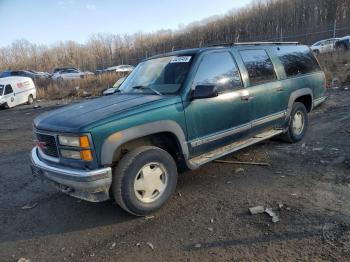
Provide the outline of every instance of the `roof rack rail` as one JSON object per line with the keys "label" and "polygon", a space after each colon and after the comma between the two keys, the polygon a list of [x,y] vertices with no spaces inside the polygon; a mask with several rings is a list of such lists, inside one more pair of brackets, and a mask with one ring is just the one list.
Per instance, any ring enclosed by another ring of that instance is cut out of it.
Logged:
{"label": "roof rack rail", "polygon": [[298,45],[301,43],[297,42],[240,42],[232,44],[235,45],[263,45],[267,44],[274,45]]}
{"label": "roof rack rail", "polygon": [[239,42],[235,43],[221,43],[208,45],[202,47],[214,47],[227,46],[252,45],[298,45],[301,43],[297,42]]}

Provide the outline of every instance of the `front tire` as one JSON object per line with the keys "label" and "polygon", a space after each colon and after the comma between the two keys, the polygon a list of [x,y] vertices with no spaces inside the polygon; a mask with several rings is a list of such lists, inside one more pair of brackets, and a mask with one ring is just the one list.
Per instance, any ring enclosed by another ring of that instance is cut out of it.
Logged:
{"label": "front tire", "polygon": [[133,215],[142,216],[146,215],[155,211],[162,207],[175,191],[177,182],[177,167],[175,161],[169,153],[157,147],[151,146],[142,146],[127,153],[121,160],[113,171],[112,192],[117,203],[125,210]]}
{"label": "front tire", "polygon": [[308,124],[308,114],[306,108],[304,104],[299,102],[295,102],[293,106],[290,117],[289,125],[287,131],[280,137],[285,141],[291,143],[296,143],[302,140],[307,130]]}

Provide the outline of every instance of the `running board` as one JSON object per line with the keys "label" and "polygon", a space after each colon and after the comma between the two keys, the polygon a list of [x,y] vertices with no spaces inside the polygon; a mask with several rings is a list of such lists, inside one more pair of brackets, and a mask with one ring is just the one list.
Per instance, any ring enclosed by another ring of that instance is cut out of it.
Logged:
{"label": "running board", "polygon": [[258,134],[253,137],[243,140],[237,141],[225,146],[219,148],[209,152],[193,158],[189,160],[189,163],[194,167],[192,168],[197,168],[202,165],[224,156],[228,154],[232,153],[241,149],[257,143],[264,140],[268,139],[277,135],[283,133],[283,130],[270,130],[262,133]]}

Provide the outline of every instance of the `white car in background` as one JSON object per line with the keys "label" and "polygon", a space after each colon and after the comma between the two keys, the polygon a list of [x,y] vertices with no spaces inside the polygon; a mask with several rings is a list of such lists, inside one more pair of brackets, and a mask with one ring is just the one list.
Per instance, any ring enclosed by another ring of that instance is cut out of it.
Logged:
{"label": "white car in background", "polygon": [[95,75],[91,72],[83,72],[77,69],[69,68],[67,69],[59,70],[52,75],[51,79],[56,80],[67,80],[78,79],[83,78],[88,75]]}
{"label": "white car in background", "polygon": [[116,66],[110,67],[104,70],[107,72],[115,72],[119,73],[130,72],[134,70],[134,66],[128,65],[120,65]]}
{"label": "white car in background", "polygon": [[32,79],[28,77],[12,76],[8,77],[0,78],[0,106],[4,106],[8,108],[14,107],[14,106],[27,103],[28,104],[32,104],[36,98],[37,94],[36,92],[36,88]]}
{"label": "white car in background", "polygon": [[338,38],[330,38],[332,39],[327,39],[319,41],[315,43],[310,47],[312,51],[316,54],[331,52],[333,52],[336,50],[335,45],[335,43],[340,39]]}

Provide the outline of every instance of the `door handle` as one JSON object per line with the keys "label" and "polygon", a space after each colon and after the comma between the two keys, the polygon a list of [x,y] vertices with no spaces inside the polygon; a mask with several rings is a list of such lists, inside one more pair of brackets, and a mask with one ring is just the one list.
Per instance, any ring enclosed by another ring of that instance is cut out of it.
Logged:
{"label": "door handle", "polygon": [[278,86],[276,89],[277,93],[278,92],[284,91],[284,90],[283,86]]}
{"label": "door handle", "polygon": [[243,95],[242,97],[241,95],[241,100],[246,101],[248,101],[254,98],[248,95]]}

